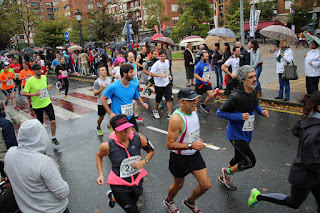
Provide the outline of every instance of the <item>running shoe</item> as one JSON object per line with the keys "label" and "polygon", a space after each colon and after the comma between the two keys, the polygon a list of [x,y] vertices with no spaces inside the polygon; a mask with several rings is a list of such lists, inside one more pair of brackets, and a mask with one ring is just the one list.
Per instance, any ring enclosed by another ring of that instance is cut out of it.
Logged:
{"label": "running shoe", "polygon": [[147,91],[146,86],[145,86],[142,91],[142,94],[145,95]]}
{"label": "running shoe", "polygon": [[111,134],[113,131],[113,129],[109,123],[108,128]]}
{"label": "running shoe", "polygon": [[214,98],[219,95],[219,90],[220,92],[219,88],[216,88],[214,92]]}
{"label": "running shoe", "polygon": [[8,104],[8,101],[5,101],[5,106],[9,105]]}
{"label": "running shoe", "polygon": [[56,138],[52,138],[52,143],[56,145],[60,145],[60,144]]}
{"label": "running shoe", "polygon": [[200,107],[207,113],[210,113],[210,111],[207,106],[208,105],[204,105],[203,102],[201,105],[200,103]]}
{"label": "running shoe", "polygon": [[61,90],[59,88],[58,92],[59,96],[61,94]]}
{"label": "running shoe", "polygon": [[97,128],[98,134],[99,136],[103,136],[103,132],[102,132],[101,128]]}
{"label": "running shoe", "polygon": [[163,107],[161,103],[159,103],[158,108],[162,108]]}
{"label": "running shoe", "polygon": [[134,119],[136,119],[136,122],[140,123],[144,121],[144,119],[139,116],[138,116]]}
{"label": "running shoe", "polygon": [[259,191],[255,188],[254,187],[251,191],[250,196],[248,200],[248,203],[249,207],[254,207],[255,204],[259,203],[258,199],[257,201],[257,196],[260,195],[260,191]]}
{"label": "running shoe", "polygon": [[153,110],[153,114],[156,119],[160,119],[160,114],[159,116],[158,110]]}
{"label": "running shoe", "polygon": [[151,96],[152,92],[152,90],[150,89],[148,89],[148,95]]}
{"label": "running shoe", "polygon": [[180,211],[177,206],[176,207],[175,201],[167,202],[167,197],[163,202],[163,203],[168,209],[170,213],[180,213]]}
{"label": "running shoe", "polygon": [[173,114],[169,114],[167,117],[167,119],[170,119],[172,115]]}
{"label": "running shoe", "polygon": [[20,111],[20,109],[16,107],[14,107],[15,112],[16,111]]}
{"label": "running shoe", "polygon": [[227,174],[227,170],[226,168],[222,168],[221,171],[221,176],[218,178],[219,182],[220,182],[225,185],[228,189],[232,190],[236,190],[236,186],[234,186],[230,180],[230,175]]}
{"label": "running shoe", "polygon": [[66,95],[65,98],[69,99],[70,97]]}
{"label": "running shoe", "polygon": [[188,199],[187,197],[183,202],[183,204],[189,208],[193,213],[202,213],[202,212],[199,208],[195,202],[193,205],[189,204]]}
{"label": "running shoe", "polygon": [[116,203],[114,200],[114,196],[112,191],[110,190],[109,189],[106,193],[107,196],[109,200],[109,202],[108,202],[110,207],[113,208],[114,208],[114,207]]}

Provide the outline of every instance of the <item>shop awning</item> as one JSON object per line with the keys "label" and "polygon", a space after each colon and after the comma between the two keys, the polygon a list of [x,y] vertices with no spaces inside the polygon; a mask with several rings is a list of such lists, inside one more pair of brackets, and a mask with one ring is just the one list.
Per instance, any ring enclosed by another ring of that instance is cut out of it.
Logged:
{"label": "shop awning", "polygon": [[[269,22],[259,22],[258,24],[257,31],[258,31],[268,26],[273,25],[275,24],[275,22],[273,21]],[[244,24],[244,30],[246,31],[250,31],[249,23],[245,23],[247,24]],[[276,24],[277,25],[284,25],[280,22],[276,22]]]}

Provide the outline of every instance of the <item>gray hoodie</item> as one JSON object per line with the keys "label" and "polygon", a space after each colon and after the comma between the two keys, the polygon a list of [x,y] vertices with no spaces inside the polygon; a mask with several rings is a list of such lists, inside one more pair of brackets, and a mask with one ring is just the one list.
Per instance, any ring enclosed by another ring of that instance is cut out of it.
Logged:
{"label": "gray hoodie", "polygon": [[10,180],[17,203],[21,211],[25,213],[43,212],[48,213],[61,213],[67,208],[69,191],[69,186],[62,178],[58,169],[58,166],[54,160],[44,154],[49,142],[49,139],[46,131],[42,124],[36,119],[25,121],[20,127],[18,135],[18,147],[11,147],[4,158],[5,170]]}

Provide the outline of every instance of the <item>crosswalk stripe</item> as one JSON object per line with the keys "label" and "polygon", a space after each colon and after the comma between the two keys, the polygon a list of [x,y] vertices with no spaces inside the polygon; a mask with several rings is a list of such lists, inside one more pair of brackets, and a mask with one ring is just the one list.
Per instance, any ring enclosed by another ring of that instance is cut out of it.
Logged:
{"label": "crosswalk stripe", "polygon": [[55,115],[62,119],[66,121],[69,120],[77,118],[79,118],[82,116],[78,114],[70,111],[66,109],[53,104],[54,112],[55,110]]}
{"label": "crosswalk stripe", "polygon": [[93,110],[97,110],[97,103],[95,103],[91,101],[89,101],[82,99],[74,97],[70,97],[70,99],[68,99],[68,102],[79,105],[80,106],[88,108]]}

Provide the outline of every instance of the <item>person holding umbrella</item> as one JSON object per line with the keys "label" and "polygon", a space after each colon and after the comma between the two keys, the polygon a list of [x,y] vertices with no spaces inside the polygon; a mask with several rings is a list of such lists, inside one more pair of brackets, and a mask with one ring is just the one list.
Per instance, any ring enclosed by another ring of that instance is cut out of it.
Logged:
{"label": "person holding umbrella", "polygon": [[184,52],[185,67],[186,71],[186,86],[189,87],[194,86],[194,68],[195,58],[193,54],[193,50],[192,43],[188,43],[187,46],[186,50]]}

